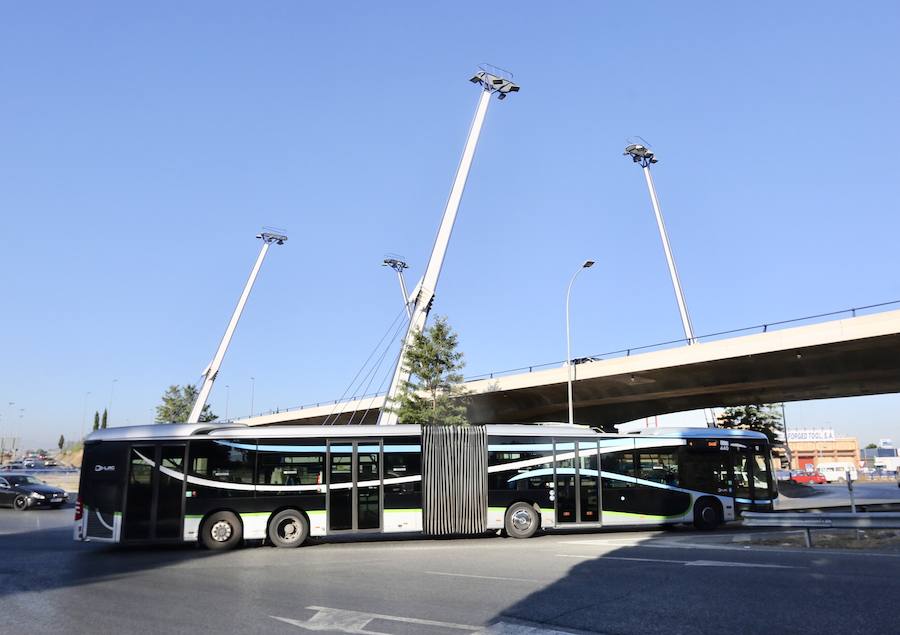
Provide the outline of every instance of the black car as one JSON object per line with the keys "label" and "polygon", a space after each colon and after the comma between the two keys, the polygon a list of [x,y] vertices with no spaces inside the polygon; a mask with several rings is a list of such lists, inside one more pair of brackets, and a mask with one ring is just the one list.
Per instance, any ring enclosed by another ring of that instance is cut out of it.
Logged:
{"label": "black car", "polygon": [[63,490],[49,485],[31,475],[13,474],[2,474],[0,478],[0,506],[8,506],[21,511],[35,507],[46,507],[59,508],[68,501],[68,494]]}

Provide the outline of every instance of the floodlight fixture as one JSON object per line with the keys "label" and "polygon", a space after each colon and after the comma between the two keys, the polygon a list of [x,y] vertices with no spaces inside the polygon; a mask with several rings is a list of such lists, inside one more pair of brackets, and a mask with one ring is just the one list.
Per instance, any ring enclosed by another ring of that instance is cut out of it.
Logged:
{"label": "floodlight fixture", "polygon": [[626,146],[625,151],[623,154],[632,158],[633,162],[638,163],[643,167],[647,167],[650,165],[658,162],[653,151],[648,147],[646,145],[638,143],[633,143]]}
{"label": "floodlight fixture", "polygon": [[584,268],[588,268],[592,267],[595,263],[595,261],[593,260],[587,260],[583,263],[582,267]]}
{"label": "floodlight fixture", "polygon": [[278,245],[282,245],[289,239],[285,234],[279,234],[265,231],[257,234],[256,238],[261,239],[266,243],[270,244],[274,243]]}
{"label": "floodlight fixture", "polygon": [[404,261],[398,258],[388,257],[383,260],[382,266],[387,266],[399,273],[408,268],[408,264]]}
{"label": "floodlight fixture", "polygon": [[470,79],[471,82],[481,85],[484,90],[489,93],[497,93],[499,100],[503,100],[511,93],[517,92],[521,89],[518,85],[512,82],[512,73],[491,65],[483,64],[478,66],[480,70]]}

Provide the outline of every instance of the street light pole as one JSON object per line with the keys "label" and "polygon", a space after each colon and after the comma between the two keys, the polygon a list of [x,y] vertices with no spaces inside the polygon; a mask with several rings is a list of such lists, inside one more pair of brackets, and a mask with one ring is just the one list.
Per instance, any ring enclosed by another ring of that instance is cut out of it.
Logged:
{"label": "street light pole", "polygon": [[510,94],[519,91],[519,86],[511,82],[511,75],[493,67],[484,66],[469,80],[481,88],[474,116],[445,208],[434,245],[416,295],[409,307],[409,322],[383,407],[379,414],[377,425],[395,425],[398,421],[397,413],[386,409],[396,400],[402,385],[410,378],[403,363],[405,353],[413,343],[416,335],[423,332],[435,295],[437,285],[467,180],[492,95],[497,95],[498,100],[503,100]]}
{"label": "street light pole", "polygon": [[256,261],[240,296],[236,307],[213,359],[202,374],[204,379],[187,421],[189,423],[198,423],[200,419],[227,350],[261,267],[271,244],[283,245],[288,239],[285,235],[265,231],[257,235],[257,238],[262,240],[262,245]]}
{"label": "street light pole", "polygon": [[793,469],[791,452],[789,444],[787,422],[786,424],[785,403],[781,402],[783,428],[785,436],[785,446],[786,454],[788,462],[788,469],[789,471]]}
{"label": "street light pole", "polygon": [[89,391],[84,394],[83,413],[81,425],[81,439],[84,439],[85,435],[84,431],[85,425],[86,413],[88,396],[93,394]]}
{"label": "street light pole", "polygon": [[576,271],[571,278],[567,288],[566,299],[566,351],[568,404],[568,423],[573,426],[574,422],[573,387],[573,367],[571,355],[570,316],[570,296],[573,285],[580,272],[591,267],[596,263],[592,260],[586,260],[582,264]]}
{"label": "street light pole", "polygon": [[657,223],[681,318],[686,339],[689,345],[696,342],[693,329],[668,237],[655,187],[650,170],[650,165],[658,161],[652,151],[646,145],[634,143],[627,146],[624,154],[631,157],[633,162],[641,165],[649,192]]}

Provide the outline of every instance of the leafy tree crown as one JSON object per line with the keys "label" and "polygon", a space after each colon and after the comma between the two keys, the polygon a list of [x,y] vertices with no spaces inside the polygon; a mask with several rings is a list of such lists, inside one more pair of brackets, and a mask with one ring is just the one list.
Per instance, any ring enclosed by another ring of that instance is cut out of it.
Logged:
{"label": "leafy tree crown", "polygon": [[[162,403],[156,407],[156,423],[183,423],[187,421],[199,392],[195,384],[187,384],[183,386],[177,385],[171,385],[162,396]],[[212,413],[210,406],[206,404],[201,413],[200,422],[208,422],[218,419],[217,415]]]}
{"label": "leafy tree crown", "polygon": [[422,333],[416,333],[411,345],[406,351],[402,362],[404,370],[409,373],[409,379],[400,386],[400,392],[394,404],[390,404],[392,412],[397,412],[399,423],[454,425],[467,425],[465,390],[461,372],[464,367],[463,353],[457,351],[458,337],[447,322],[446,317],[437,317],[433,325]]}

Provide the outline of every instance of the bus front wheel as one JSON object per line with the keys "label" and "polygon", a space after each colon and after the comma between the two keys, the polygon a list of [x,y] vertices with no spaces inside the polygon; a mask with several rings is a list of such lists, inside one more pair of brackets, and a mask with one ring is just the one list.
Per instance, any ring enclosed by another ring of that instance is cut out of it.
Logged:
{"label": "bus front wheel", "polygon": [[694,504],[694,526],[699,529],[706,530],[712,530],[717,528],[722,521],[722,515],[718,503],[714,499],[706,498],[701,498]]}
{"label": "bus front wheel", "polygon": [[514,538],[530,538],[536,533],[540,526],[540,518],[536,509],[530,504],[523,502],[519,502],[512,505],[507,511],[504,525],[507,535]]}
{"label": "bus front wheel", "polygon": [[242,526],[237,516],[233,512],[221,511],[210,515],[204,523],[201,535],[201,543],[210,550],[226,550],[236,547],[242,541]]}
{"label": "bus front wheel", "polygon": [[303,514],[296,510],[288,509],[280,512],[273,517],[269,525],[268,533],[271,543],[277,547],[289,548],[298,547],[304,543],[309,533],[308,523]]}

